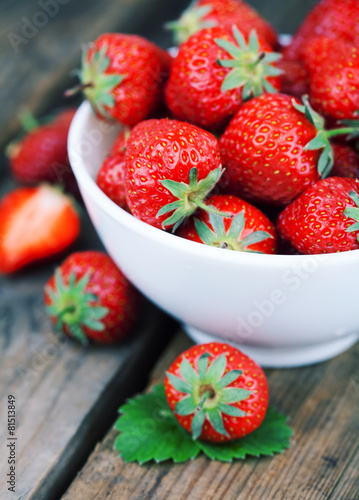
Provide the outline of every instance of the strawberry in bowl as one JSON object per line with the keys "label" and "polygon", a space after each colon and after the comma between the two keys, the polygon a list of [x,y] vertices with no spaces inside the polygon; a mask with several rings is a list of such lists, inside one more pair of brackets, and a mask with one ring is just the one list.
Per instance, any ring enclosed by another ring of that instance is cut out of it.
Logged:
{"label": "strawberry in bowl", "polygon": [[[358,339],[359,322],[355,304],[351,298],[356,295],[354,275],[359,274],[359,258],[357,250],[321,255],[274,255],[259,253],[230,251],[178,237],[135,217],[115,204],[100,190],[95,181],[97,174],[117,135],[117,129],[105,135],[101,145],[93,145],[89,154],[79,155],[77,145],[93,130],[99,127],[99,120],[93,115],[89,103],[84,103],[76,115],[70,131],[69,154],[86,205],[92,220],[108,252],[134,285],[161,308],[180,320],[191,337],[201,343],[219,339],[240,345],[241,350],[252,357],[263,366],[297,366],[325,360],[348,348]],[[163,147],[153,145],[157,158]],[[140,150],[144,162],[151,153]],[[161,175],[166,179],[169,172],[165,169]],[[157,160],[154,172],[160,172]],[[143,210],[151,202],[146,198]],[[189,170],[184,182],[188,186]],[[155,221],[157,207],[152,213]],[[327,283],[337,283],[334,288]],[[346,312],[339,315],[338,309]],[[208,197],[215,194],[209,191]]]}
{"label": "strawberry in bowl", "polygon": [[[355,293],[355,275],[359,273],[357,238],[357,205],[354,140],[358,134],[356,114],[350,123],[334,123],[337,116],[318,106],[312,82],[314,78],[310,60],[305,59],[306,67],[286,50],[282,69],[288,73],[281,76],[279,58],[273,51],[276,41],[270,41],[258,23],[250,27],[243,15],[242,21],[233,14],[231,26],[226,14],[243,2],[197,2],[176,27],[183,38],[169,70],[169,79],[160,85],[162,110],[161,119],[156,116],[155,106],[131,121],[110,114],[121,106],[114,97],[126,79],[120,80],[122,73],[109,64],[104,73],[118,76],[104,113],[92,113],[89,103],[84,103],[77,113],[70,131],[69,154],[84,200],[94,224],[108,252],[129,279],[150,299],[181,322],[188,333],[198,343],[231,342],[264,366],[297,366],[325,360],[345,350],[358,340],[359,322],[353,297]],[[100,144],[93,144],[84,155],[76,146],[101,126],[101,121],[115,119],[131,127],[118,177],[113,176],[115,187],[126,197],[127,210],[112,201],[111,191],[101,190],[94,182],[105,159],[114,155],[112,146],[119,130],[110,127]],[[334,234],[345,242],[339,250],[329,240]],[[300,85],[289,74],[294,67],[300,76]],[[310,96],[294,97],[304,88],[310,91]],[[351,189],[335,189],[342,183],[351,182]],[[351,165],[340,160],[350,152]],[[349,177],[338,181],[338,170]],[[277,240],[276,227],[285,243]],[[280,90],[282,83],[291,95]],[[133,76],[133,89],[139,81]],[[334,18],[324,9],[329,21]]]}

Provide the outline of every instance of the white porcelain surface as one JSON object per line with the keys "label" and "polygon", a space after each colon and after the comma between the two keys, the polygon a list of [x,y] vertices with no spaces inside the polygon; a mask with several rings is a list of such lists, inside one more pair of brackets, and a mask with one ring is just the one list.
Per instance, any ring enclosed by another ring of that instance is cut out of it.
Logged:
{"label": "white porcelain surface", "polygon": [[108,252],[131,281],[152,301],[187,325],[192,337],[197,341],[204,331],[208,335],[234,342],[251,352],[263,366],[295,366],[322,361],[345,350],[359,338],[359,308],[358,304],[359,250],[344,253],[314,256],[292,256],[249,254],[214,248],[179,238],[141,222],[117,206],[99,189],[94,180],[104,157],[108,152],[118,129],[99,121],[92,114],[89,104],[85,102],[80,107],[72,123],[69,135],[69,157],[87,208],[94,225]]}

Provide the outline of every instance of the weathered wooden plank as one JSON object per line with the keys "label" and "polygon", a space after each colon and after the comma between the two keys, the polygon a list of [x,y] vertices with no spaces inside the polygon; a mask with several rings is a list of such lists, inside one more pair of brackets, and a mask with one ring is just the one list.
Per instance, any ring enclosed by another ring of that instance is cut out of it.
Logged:
{"label": "weathered wooden plank", "polygon": [[[43,307],[42,290],[51,272],[51,264],[10,278],[1,277],[0,282],[0,412],[1,418],[0,457],[0,499],[15,498],[12,493],[8,495],[5,479],[8,472],[6,440],[10,436],[6,433],[7,423],[7,401],[9,393],[16,397],[16,498],[52,499],[59,496],[113,420],[119,402],[145,382],[147,373],[165,344],[171,328],[165,316],[145,301],[137,328],[128,340],[115,346],[99,346],[85,349],[69,341],[60,341],[53,333]],[[165,337],[163,337],[164,320],[166,325]]]}
{"label": "weathered wooden plank", "polygon": [[[188,463],[175,465],[171,463],[139,465],[135,464],[125,464],[112,449],[116,431],[111,430],[103,442],[98,445],[85,466],[64,496],[62,500],[106,498],[111,499],[125,498],[129,500],[136,499],[177,500],[224,499],[281,499],[344,498],[353,500],[358,497],[357,472],[356,466],[358,457],[358,421],[359,397],[355,386],[357,382],[359,343],[350,350],[335,359],[320,365],[288,370],[267,370],[271,395],[271,404],[289,416],[295,434],[291,449],[272,458],[248,459],[230,464],[212,462],[202,457]],[[180,352],[191,344],[182,332],[173,341],[154,371],[153,381],[162,380],[165,369]]]}
{"label": "weathered wooden plank", "polygon": [[27,105],[35,114],[41,114],[51,106],[63,104],[63,91],[74,83],[69,74],[72,69],[78,67],[80,58],[81,44],[92,40],[101,33],[106,31],[139,32],[163,42],[167,35],[160,29],[164,20],[180,11],[184,0],[173,0],[165,5],[159,0],[88,0],[84,1],[56,0],[49,1],[55,6],[52,14],[47,14],[43,7],[47,2],[17,0],[16,2],[5,2],[0,11],[0,53],[2,64],[2,70],[0,78],[0,99],[2,106],[2,112],[0,118],[0,145],[4,145],[19,128],[17,114],[21,106]]}

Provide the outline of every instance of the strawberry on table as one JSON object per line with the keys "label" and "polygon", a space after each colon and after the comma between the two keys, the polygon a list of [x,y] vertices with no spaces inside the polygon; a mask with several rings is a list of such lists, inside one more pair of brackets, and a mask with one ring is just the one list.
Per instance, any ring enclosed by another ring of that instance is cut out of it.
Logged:
{"label": "strawberry on table", "polygon": [[28,113],[21,114],[22,123],[26,133],[20,141],[11,143],[7,149],[7,153],[9,158],[11,171],[16,180],[27,185],[32,185],[42,182],[47,182],[61,184],[68,190],[76,194],[78,193],[76,181],[69,162],[67,148],[67,138],[70,125],[76,110],[72,109],[68,109],[60,113],[51,121],[41,125]]}
{"label": "strawberry on table", "polygon": [[282,56],[273,52],[272,48],[253,31],[248,36],[241,33],[234,25],[233,32],[221,27],[210,28],[202,30],[191,37],[180,47],[179,52],[172,65],[169,80],[166,87],[166,101],[169,108],[177,118],[186,120],[203,127],[219,129],[227,124],[229,120],[241,106],[242,101],[266,92],[276,92],[280,87],[279,75],[281,71],[273,64]]}
{"label": "strawberry on table", "polygon": [[232,195],[215,195],[205,201],[207,205],[213,206],[220,211],[232,215],[232,217],[222,217],[218,215],[208,213],[201,210],[185,225],[180,228],[178,235],[184,238],[216,247],[238,251],[257,252],[271,254],[276,253],[276,232],[273,224],[260,210],[246,202]]}
{"label": "strawberry on table", "polygon": [[133,215],[152,226],[162,229],[175,229],[199,207],[217,212],[204,204],[204,200],[218,181],[222,173],[220,158],[217,139],[210,133],[188,123],[165,119],[144,121],[133,128],[127,143],[125,175],[125,186],[127,203]]}
{"label": "strawberry on table", "polygon": [[136,320],[139,306],[139,293],[126,278],[108,255],[97,251],[86,251],[73,254],[65,260],[48,282],[45,288],[44,294],[47,311],[57,330],[70,336],[85,344],[91,341],[110,343],[124,338],[132,329]]}
{"label": "strawberry on table", "polygon": [[359,103],[359,52],[358,48],[347,42],[326,37],[320,37],[312,41],[305,53],[305,62],[309,72],[310,89],[309,91],[311,104],[317,111],[330,118],[337,119],[354,119],[358,117]]}
{"label": "strawberry on table", "polygon": [[130,131],[128,129],[124,129],[119,135],[114,143],[109,156],[104,160],[97,177],[97,183],[101,190],[113,201],[122,208],[123,208],[128,210],[125,192],[125,160],[126,146]]}
{"label": "strawberry on table", "polygon": [[193,439],[199,439],[215,442],[222,442],[240,438],[250,433],[259,427],[265,416],[268,405],[268,387],[266,377],[262,369],[250,358],[231,345],[215,342],[209,344],[195,345],[176,358],[167,371],[164,384],[166,397],[170,407],[180,425],[192,434]]}
{"label": "strawberry on table", "polygon": [[253,29],[257,32],[259,36],[265,40],[273,47],[277,45],[277,34],[271,25],[265,20],[250,6],[245,2],[241,0],[198,0],[192,3],[188,9],[184,11],[181,17],[178,21],[170,22],[166,26],[174,32],[175,43],[179,45],[185,42],[188,38],[202,29],[218,26],[231,30],[234,23],[242,33],[248,36]]}
{"label": "strawberry on table", "polygon": [[331,253],[358,249],[359,227],[359,180],[335,177],[318,181],[281,212],[278,221],[278,230],[280,235],[302,253],[309,254]]}
{"label": "strawberry on table", "polygon": [[120,122],[131,127],[147,117],[161,105],[164,84],[168,77],[171,60],[169,54],[147,40],[139,36],[115,33],[107,33],[100,36],[84,50],[81,69],[79,73],[80,85],[66,94],[69,95],[81,89],[99,117]]}
{"label": "strawberry on table", "polygon": [[302,60],[306,46],[309,48],[314,39],[319,36],[324,36],[332,38],[336,40],[342,40],[357,46],[359,45],[359,4],[358,0],[321,0],[311,11],[306,18],[295,35],[290,45],[284,49],[285,57],[296,60]]}
{"label": "strawberry on table", "polygon": [[7,194],[0,202],[0,273],[12,273],[27,265],[53,256],[60,253],[69,247],[75,240],[79,233],[80,227],[80,220],[71,198],[49,185],[44,184],[38,187],[27,187],[17,189]]}
{"label": "strawberry on table", "polygon": [[326,177],[332,168],[334,159],[329,139],[340,134],[349,134],[358,130],[354,127],[346,127],[325,131],[325,123],[323,118],[311,108],[307,98],[303,96],[303,105],[290,96],[282,94],[264,94],[245,103],[232,120],[219,141],[222,161],[229,181],[228,191],[248,200],[279,205],[287,205],[321,177]]}

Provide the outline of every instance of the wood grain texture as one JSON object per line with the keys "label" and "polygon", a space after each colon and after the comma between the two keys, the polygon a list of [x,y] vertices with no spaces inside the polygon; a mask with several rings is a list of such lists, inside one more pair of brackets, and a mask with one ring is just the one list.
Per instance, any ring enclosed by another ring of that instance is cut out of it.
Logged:
{"label": "wood grain texture", "polygon": [[[186,500],[207,500],[288,499],[294,500],[327,499],[338,499],[355,500],[359,494],[357,474],[358,468],[358,415],[359,405],[358,367],[359,343],[351,350],[331,361],[316,366],[284,370],[266,370],[269,381],[272,405],[288,416],[295,433],[291,449],[271,458],[251,458],[229,464],[214,462],[202,457],[188,463],[175,465],[170,463],[140,465],[136,464],[125,464],[112,449],[116,431],[111,430],[103,442],[98,445],[85,466],[64,496],[62,500],[83,499],[90,500],[98,498],[135,500]],[[162,357],[153,374],[153,383],[162,380],[164,371],[180,352],[192,344],[181,332],[175,339]]]}
{"label": "wood grain texture", "polygon": [[14,279],[0,289],[0,414],[2,419],[0,445],[1,449],[0,472],[0,499],[14,498],[12,493],[7,494],[4,479],[8,471],[6,456],[6,434],[7,397],[10,393],[16,397],[17,476],[16,487],[16,498],[43,500],[49,500],[58,496],[101,436],[114,419],[118,403],[145,382],[148,371],[166,342],[163,336],[163,314],[146,302],[142,310],[139,324],[128,340],[113,346],[94,346],[86,349],[68,340],[59,341],[52,331],[51,326],[44,311],[42,296],[43,283],[48,279],[47,271],[37,273],[37,280]]}

